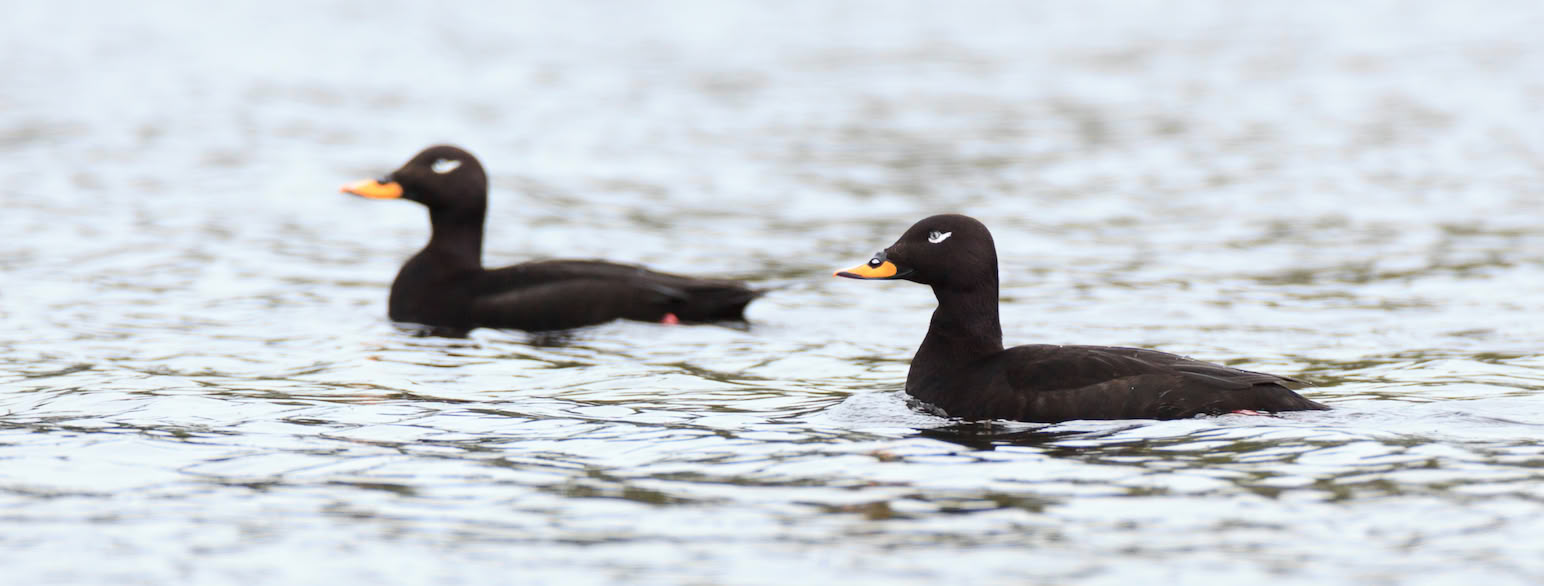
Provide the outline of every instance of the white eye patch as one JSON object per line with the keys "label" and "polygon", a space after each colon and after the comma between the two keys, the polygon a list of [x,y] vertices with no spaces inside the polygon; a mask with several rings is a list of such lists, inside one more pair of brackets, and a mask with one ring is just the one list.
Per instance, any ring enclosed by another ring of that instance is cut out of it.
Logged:
{"label": "white eye patch", "polygon": [[928,239],[929,242],[935,244],[940,243],[952,236],[952,232],[944,232],[934,231],[929,234]]}
{"label": "white eye patch", "polygon": [[452,159],[438,159],[431,165],[431,169],[438,174],[446,174],[458,168],[462,164],[462,160]]}

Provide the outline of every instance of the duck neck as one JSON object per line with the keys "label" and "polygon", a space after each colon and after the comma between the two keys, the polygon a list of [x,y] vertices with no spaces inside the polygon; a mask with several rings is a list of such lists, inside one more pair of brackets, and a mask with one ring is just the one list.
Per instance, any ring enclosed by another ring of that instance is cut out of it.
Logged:
{"label": "duck neck", "polygon": [[994,270],[990,280],[967,288],[953,288],[933,287],[938,306],[933,314],[929,330],[913,361],[913,370],[920,365],[926,370],[931,371],[950,365],[961,366],[974,360],[1003,350],[998,305],[998,281]]}
{"label": "duck neck", "polygon": [[421,254],[431,256],[440,267],[450,269],[475,269],[479,271],[482,267],[480,258],[483,238],[485,212],[481,209],[430,209],[432,231],[430,240]]}

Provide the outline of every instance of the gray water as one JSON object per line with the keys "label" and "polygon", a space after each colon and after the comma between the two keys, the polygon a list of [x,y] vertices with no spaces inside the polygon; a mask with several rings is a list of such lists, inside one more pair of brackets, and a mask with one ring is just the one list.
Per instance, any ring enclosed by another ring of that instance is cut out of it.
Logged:
{"label": "gray water", "polygon": [[[1544,5],[1534,2],[1243,3],[575,2],[335,2],[7,2],[0,39],[0,582],[149,584],[1078,583],[1528,584],[1544,579]],[[966,426],[910,410],[899,390],[934,303],[926,287],[829,278],[888,244],[916,219],[939,211],[973,214],[992,228],[1000,250],[1006,342],[1137,345],[1306,379],[1334,412],[1192,419]],[[518,332],[479,330],[467,339],[417,338],[384,318],[389,279],[428,234],[421,207],[340,196],[339,184],[388,171],[433,142],[455,142],[478,153],[493,177],[486,260],[492,266],[536,258],[608,258],[673,271],[741,278],[776,291],[750,306],[750,328],[609,323],[552,346]]]}

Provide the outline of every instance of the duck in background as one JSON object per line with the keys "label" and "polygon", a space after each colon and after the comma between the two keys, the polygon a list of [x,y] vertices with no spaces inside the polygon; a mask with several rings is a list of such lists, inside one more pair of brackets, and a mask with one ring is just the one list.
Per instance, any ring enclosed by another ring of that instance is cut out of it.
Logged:
{"label": "duck in background", "polygon": [[341,191],[371,199],[407,199],[424,205],[429,210],[432,232],[428,244],[402,266],[391,287],[388,316],[395,321],[429,326],[435,335],[463,336],[476,327],[503,328],[540,332],[564,330],[624,319],[661,323],[743,321],[745,305],[764,293],[733,280],[696,278],[652,271],[640,266],[592,260],[547,260],[494,269],[484,268],[481,262],[488,184],[481,162],[462,148],[442,145],[425,149],[395,171],[378,180],[368,179],[345,185]]}

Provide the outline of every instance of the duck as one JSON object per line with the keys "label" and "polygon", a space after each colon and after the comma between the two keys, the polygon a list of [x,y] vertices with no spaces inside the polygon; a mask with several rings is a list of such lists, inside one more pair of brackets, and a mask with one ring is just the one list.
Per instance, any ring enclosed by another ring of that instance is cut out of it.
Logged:
{"label": "duck", "polygon": [[493,269],[485,268],[481,262],[488,192],[487,174],[479,160],[466,150],[452,145],[435,145],[422,150],[396,170],[379,179],[366,179],[343,185],[341,192],[375,200],[410,200],[427,207],[432,229],[427,245],[403,264],[390,287],[387,314],[392,321],[428,327],[431,335],[461,336],[478,327],[544,332],[565,331],[620,319],[664,323],[743,322],[745,306],[765,293],[736,280],[692,277],[654,271],[641,266],[594,260],[542,260]]}
{"label": "duck", "polygon": [[997,253],[991,233],[983,223],[965,215],[946,214],[927,217],[911,226],[897,241],[860,266],[834,272],[834,276],[865,280],[904,280],[931,286],[937,302],[928,330],[908,369],[904,391],[926,410],[961,419],[1053,423],[1073,420],[1150,419],[1168,420],[1236,413],[1248,414],[1329,409],[1293,391],[1307,384],[1294,378],[1239,369],[1151,349],[1107,346],[1034,344],[1004,348],[999,315],[999,275]]}

